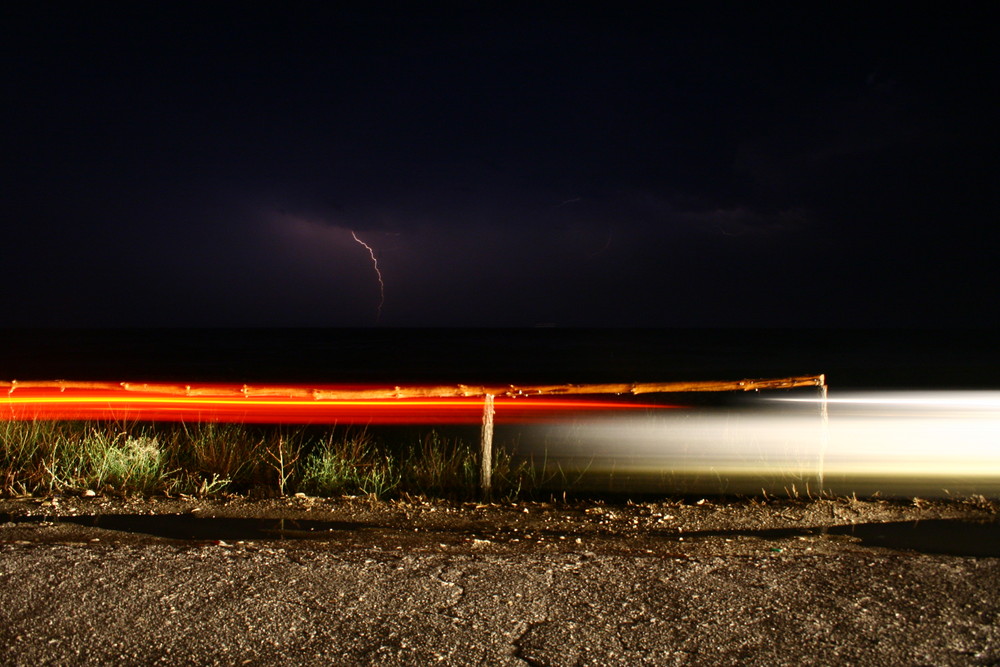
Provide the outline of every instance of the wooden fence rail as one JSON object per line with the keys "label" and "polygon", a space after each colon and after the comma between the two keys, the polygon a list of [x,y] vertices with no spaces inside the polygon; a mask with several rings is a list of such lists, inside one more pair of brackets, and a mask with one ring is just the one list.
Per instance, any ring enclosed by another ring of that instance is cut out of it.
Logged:
{"label": "wooden fence rail", "polygon": [[660,393],[750,391],[816,386],[824,386],[825,375],[808,375],[774,379],[746,379],[734,381],[707,381],[683,382],[525,385],[424,385],[355,388],[320,386],[314,387],[271,385],[185,384],[120,382],[86,382],[62,380],[32,381],[0,381],[0,391],[6,390],[10,396],[19,390],[46,389],[68,390],[119,391],[193,397],[203,396],[259,398],[272,397],[324,400],[375,400],[416,398],[503,397],[507,398],[596,394],[634,395]]}

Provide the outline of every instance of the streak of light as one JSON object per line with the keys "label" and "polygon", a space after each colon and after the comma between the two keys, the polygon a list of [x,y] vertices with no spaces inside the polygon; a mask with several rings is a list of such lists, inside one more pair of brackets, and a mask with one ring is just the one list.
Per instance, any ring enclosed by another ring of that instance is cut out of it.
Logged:
{"label": "streak of light", "polygon": [[[233,397],[234,387],[219,384],[213,397],[211,387],[201,387],[197,396],[180,396],[161,393],[102,389],[18,389],[0,397],[0,419],[37,420],[112,419],[162,421],[217,421],[255,423],[422,424],[477,424],[482,418],[483,400],[479,398],[323,399],[305,399],[289,397]],[[610,411],[659,409],[667,406],[602,400],[537,398],[527,399],[498,398],[495,402],[498,422],[534,422],[557,418],[561,415]]]}
{"label": "streak of light", "polygon": [[379,268],[374,249],[358,237],[352,229],[351,233],[354,240],[368,250],[373,263],[373,267],[376,274],[380,290],[380,300],[377,309],[376,322],[379,321],[385,298],[385,287],[382,274]]}
{"label": "streak of light", "polygon": [[550,423],[530,427],[532,436],[523,438],[522,453],[545,456],[565,474],[598,479],[607,489],[609,476],[632,489],[669,479],[693,492],[759,493],[763,487],[779,493],[792,487],[830,490],[836,493],[871,493],[878,490],[899,495],[940,495],[948,490],[1000,495],[1000,392],[876,392],[828,397],[828,420],[821,413],[822,398],[759,398],[734,410],[708,409],[637,414],[586,416],[572,423]]}
{"label": "streak of light", "polygon": [[[932,410],[969,408],[977,410],[981,409],[1000,411],[1000,392],[980,391],[952,391],[948,392],[882,392],[875,394],[852,394],[841,396],[831,396],[826,399],[828,403],[855,406],[893,406],[922,407]],[[813,397],[781,397],[768,400],[783,403],[818,403],[824,399]]]}

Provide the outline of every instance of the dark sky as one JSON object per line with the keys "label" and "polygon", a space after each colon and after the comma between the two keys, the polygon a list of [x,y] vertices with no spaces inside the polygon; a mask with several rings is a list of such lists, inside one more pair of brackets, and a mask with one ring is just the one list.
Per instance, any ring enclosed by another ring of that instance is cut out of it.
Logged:
{"label": "dark sky", "polygon": [[[773,326],[998,326],[997,50],[990,3],[771,3],[603,3],[409,3],[353,3],[17,2],[0,9],[3,94],[0,186],[2,326]],[[371,246],[384,281],[384,305],[370,254],[351,234]]]}

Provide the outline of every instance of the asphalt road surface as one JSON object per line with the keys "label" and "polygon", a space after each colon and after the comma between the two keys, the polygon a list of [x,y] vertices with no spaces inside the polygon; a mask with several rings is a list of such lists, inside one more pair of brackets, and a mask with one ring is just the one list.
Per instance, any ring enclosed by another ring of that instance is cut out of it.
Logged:
{"label": "asphalt road surface", "polygon": [[[14,665],[118,664],[661,665],[1000,665],[1000,541],[994,503],[894,503],[857,501],[604,504],[515,504],[482,506],[421,502],[375,503],[298,499],[253,503],[242,501],[118,501],[98,498],[0,502],[0,639],[6,648],[0,663]],[[892,526],[932,527],[928,535],[892,538]],[[885,525],[886,543],[866,526]]]}

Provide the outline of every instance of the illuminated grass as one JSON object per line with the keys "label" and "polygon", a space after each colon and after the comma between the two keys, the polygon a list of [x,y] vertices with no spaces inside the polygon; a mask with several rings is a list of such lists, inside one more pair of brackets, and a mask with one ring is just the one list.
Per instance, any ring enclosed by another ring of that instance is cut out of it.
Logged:
{"label": "illuminated grass", "polygon": [[[0,423],[0,494],[11,496],[40,495],[58,493],[87,493],[123,495],[184,494],[204,496],[227,493],[280,496],[300,492],[318,496],[369,495],[380,497],[403,494],[457,498],[475,497],[478,492],[478,452],[460,439],[445,437],[434,431],[408,441],[384,443],[368,432],[359,432],[211,423],[179,424],[102,422],[4,421]],[[536,490],[539,480],[526,463],[515,463],[509,452],[495,451],[494,486],[501,498]]]}

